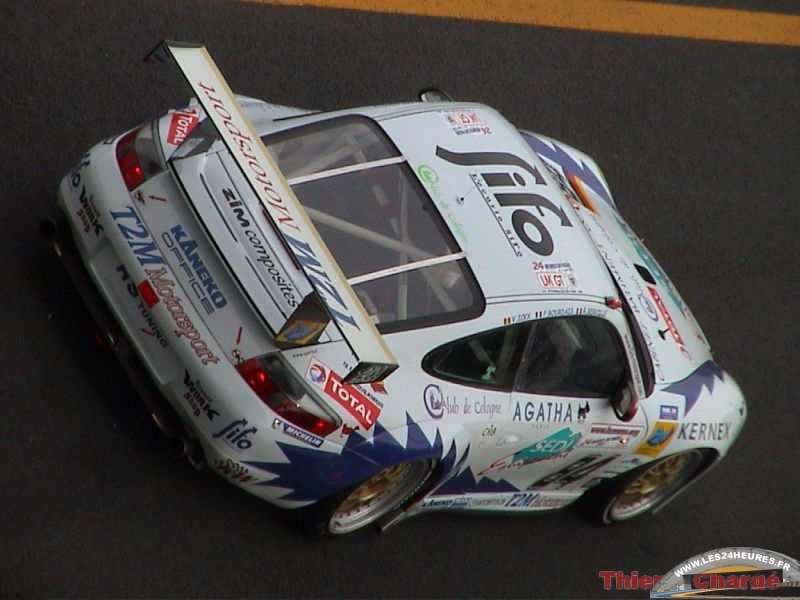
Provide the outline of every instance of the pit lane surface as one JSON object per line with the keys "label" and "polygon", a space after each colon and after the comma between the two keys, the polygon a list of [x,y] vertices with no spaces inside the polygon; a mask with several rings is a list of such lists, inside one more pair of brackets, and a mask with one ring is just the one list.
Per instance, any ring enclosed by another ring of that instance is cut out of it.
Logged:
{"label": "pit lane surface", "polygon": [[[0,65],[2,72],[0,151],[5,183],[0,211],[0,306],[2,310],[0,418],[0,597],[618,597],[602,589],[599,570],[661,574],[689,556],[724,546],[752,545],[799,557],[797,357],[800,340],[798,282],[800,158],[800,49],[552,29],[542,27],[216,1],[71,2],[56,0],[39,5],[15,0],[0,7]],[[571,512],[530,517],[439,514],[412,519],[381,536],[369,531],[331,542],[308,542],[295,533],[279,512],[207,472],[198,475],[164,445],[113,359],[94,344],[92,325],[59,265],[36,232],[40,218],[53,214],[55,185],[90,145],[186,98],[189,91],[173,69],[144,65],[139,59],[162,37],[205,43],[235,90],[275,102],[323,109],[413,98],[420,88],[438,84],[457,98],[490,103],[517,124],[561,139],[597,158],[625,215],[662,263],[703,325],[720,364],[736,376],[749,400],[750,416],[742,437],[719,467],[657,516],[610,528],[592,526]],[[755,1],[706,3],[798,14],[796,3]]]}

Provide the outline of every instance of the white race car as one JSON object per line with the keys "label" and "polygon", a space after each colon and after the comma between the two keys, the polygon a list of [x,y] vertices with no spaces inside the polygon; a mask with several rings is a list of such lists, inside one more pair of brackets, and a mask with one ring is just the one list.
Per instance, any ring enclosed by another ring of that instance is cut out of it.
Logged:
{"label": "white race car", "polygon": [[312,535],[344,534],[376,521],[383,529],[407,516],[442,509],[518,512],[558,509],[579,500],[605,522],[625,520],[659,508],[725,455],[745,424],[746,404],[736,382],[715,363],[699,326],[663,271],[621,217],[596,162],[561,142],[516,128],[488,106],[452,101],[439,91],[423,93],[419,102],[317,113],[234,95],[203,46],[163,42],[149,60],[176,63],[194,92],[191,102],[93,147],[61,182],[57,203],[64,217],[48,229],[54,245],[160,428],[183,441],[184,452],[196,466],[205,464],[246,491],[294,512],[303,528]]}

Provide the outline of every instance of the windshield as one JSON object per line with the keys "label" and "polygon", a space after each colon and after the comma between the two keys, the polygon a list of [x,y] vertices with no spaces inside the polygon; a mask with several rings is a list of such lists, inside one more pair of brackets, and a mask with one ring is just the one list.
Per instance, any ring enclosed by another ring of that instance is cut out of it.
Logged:
{"label": "windshield", "polygon": [[462,251],[404,158],[377,124],[365,117],[347,116],[296,128],[262,138],[266,146],[380,331],[387,332],[450,322],[476,316],[484,310],[484,300]]}

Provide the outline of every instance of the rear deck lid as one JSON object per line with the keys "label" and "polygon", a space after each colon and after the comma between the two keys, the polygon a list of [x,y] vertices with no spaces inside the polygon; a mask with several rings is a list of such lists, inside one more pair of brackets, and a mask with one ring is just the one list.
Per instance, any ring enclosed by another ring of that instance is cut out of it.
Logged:
{"label": "rear deck lid", "polygon": [[[204,47],[164,41],[150,56],[150,60],[162,62],[171,57],[176,63],[194,91],[209,120],[213,124],[259,205],[262,233],[269,229],[276,234],[312,288],[328,316],[351,350],[352,367],[344,380],[351,383],[361,383],[383,379],[397,367],[396,361],[345,276],[256,132],[210,56]],[[304,314],[295,314],[280,329],[279,336],[289,328],[318,327],[318,322],[303,320]],[[185,170],[177,175],[182,182],[188,180]],[[190,197],[199,190],[187,189]]]}

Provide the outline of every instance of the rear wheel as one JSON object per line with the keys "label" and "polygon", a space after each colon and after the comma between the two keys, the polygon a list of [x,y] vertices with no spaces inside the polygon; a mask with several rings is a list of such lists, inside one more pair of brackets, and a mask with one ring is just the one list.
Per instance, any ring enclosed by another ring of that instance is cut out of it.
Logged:
{"label": "rear wheel", "polygon": [[671,498],[696,476],[706,463],[707,455],[700,450],[696,449],[681,453],[664,457],[630,473],[589,490],[583,500],[583,505],[598,516],[605,523],[610,523],[629,520],[656,509]]}
{"label": "rear wheel", "polygon": [[298,514],[300,525],[305,532],[315,537],[346,534],[367,526],[405,502],[421,489],[429,481],[435,462],[429,459],[401,463],[387,467],[346,491],[321,501]]}

